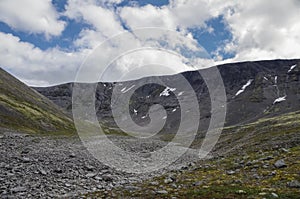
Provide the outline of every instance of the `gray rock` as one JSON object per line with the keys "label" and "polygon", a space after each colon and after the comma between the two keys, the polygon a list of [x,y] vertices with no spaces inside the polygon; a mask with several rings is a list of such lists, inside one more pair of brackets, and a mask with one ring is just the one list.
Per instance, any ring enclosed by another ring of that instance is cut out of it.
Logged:
{"label": "gray rock", "polygon": [[87,165],[85,166],[86,170],[91,171],[95,170],[94,169],[94,167],[90,165]]}
{"label": "gray rock", "polygon": [[75,158],[76,157],[75,152],[74,154],[73,152],[69,154],[70,159],[71,158]]}
{"label": "gray rock", "polygon": [[108,182],[109,180],[109,182],[112,181],[113,181],[113,177],[109,174],[105,175],[102,176],[103,180]]}
{"label": "gray rock", "polygon": [[47,175],[47,173],[44,169],[40,168],[39,171],[39,173],[43,175]]}
{"label": "gray rock", "polygon": [[169,193],[165,190],[159,190],[155,192],[158,194],[167,194]]}
{"label": "gray rock", "polygon": [[30,159],[26,157],[25,157],[22,159],[23,163],[29,163],[30,161]]}
{"label": "gray rock", "polygon": [[24,187],[18,186],[20,187],[15,187],[10,190],[10,191],[14,193],[21,192],[25,192],[26,190],[26,188]]}
{"label": "gray rock", "polygon": [[167,184],[172,183],[174,181],[170,178],[166,178],[165,180],[164,178],[164,183]]}
{"label": "gray rock", "polygon": [[203,183],[203,181],[198,181],[192,184],[195,186],[201,186]]}
{"label": "gray rock", "polygon": [[284,148],[281,148],[281,151],[286,152],[286,153],[290,151],[289,150]]}
{"label": "gray rock", "polygon": [[58,173],[63,173],[63,170],[61,168],[57,168],[53,170],[55,171],[53,172]]}
{"label": "gray rock", "polygon": [[151,184],[150,185],[156,186],[159,185],[159,182],[155,181],[153,181],[149,183]]}
{"label": "gray rock", "polygon": [[98,174],[96,173],[89,173],[85,175],[87,178],[91,178],[96,176]]}
{"label": "gray rock", "polygon": [[287,166],[284,161],[283,159],[276,161],[274,164],[275,167],[278,168],[283,168],[287,167]]}
{"label": "gray rock", "polygon": [[300,188],[300,182],[296,180],[294,180],[292,181],[287,183],[287,186],[291,188]]}
{"label": "gray rock", "polygon": [[266,161],[274,159],[274,157],[272,156],[268,156],[263,158],[260,160]]}
{"label": "gray rock", "polygon": [[236,173],[235,171],[231,170],[230,170],[225,173],[228,175],[232,175]]}

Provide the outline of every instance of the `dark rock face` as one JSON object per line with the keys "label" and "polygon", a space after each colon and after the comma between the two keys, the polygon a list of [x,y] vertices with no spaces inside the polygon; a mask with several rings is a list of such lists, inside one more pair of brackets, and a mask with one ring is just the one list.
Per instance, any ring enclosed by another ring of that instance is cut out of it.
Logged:
{"label": "dark rock face", "polygon": [[[217,66],[223,79],[227,97],[227,107],[226,126],[233,125],[240,125],[255,121],[261,118],[270,117],[297,110],[300,108],[300,86],[299,82],[300,76],[300,60],[274,60],[272,61],[266,61],[235,63]],[[168,91],[168,95],[162,95],[166,88],[157,84],[147,84],[137,89],[131,97],[131,102],[129,106],[131,117],[137,124],[144,125],[150,122],[148,115],[149,108],[155,104],[161,104],[166,110],[168,117],[161,119],[166,119],[166,123],[162,132],[168,132],[177,130],[180,120],[180,106],[177,98],[171,90]],[[209,92],[206,84],[201,76],[197,71],[191,71],[180,74],[160,77],[166,81],[171,80],[175,82],[182,75],[186,78],[194,90],[182,90],[184,99],[187,104],[191,92],[195,92],[197,96],[201,115],[199,131],[206,131],[211,115],[211,104]],[[96,104],[97,114],[99,121],[111,127],[115,127],[116,125],[112,117],[111,106],[111,98],[113,89],[118,86],[124,87],[123,91],[129,89],[140,81],[145,81],[146,77],[142,80],[137,80],[128,82],[110,83],[98,83],[96,95]],[[55,103],[71,113],[72,109],[72,93],[73,83],[60,85],[46,88],[34,88]]]}

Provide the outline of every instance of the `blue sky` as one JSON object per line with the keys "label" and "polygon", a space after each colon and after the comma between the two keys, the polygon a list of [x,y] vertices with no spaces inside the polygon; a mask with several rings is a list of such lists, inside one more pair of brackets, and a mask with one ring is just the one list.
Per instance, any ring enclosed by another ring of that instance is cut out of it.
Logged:
{"label": "blue sky", "polygon": [[[67,22],[67,26],[59,37],[53,37],[50,39],[46,39],[43,34],[28,34],[28,33],[12,29],[10,26],[3,22],[0,22],[0,31],[6,33],[10,33],[14,35],[19,37],[21,41],[28,42],[33,44],[40,49],[45,50],[49,48],[58,47],[66,50],[70,50],[74,49],[73,43],[76,39],[81,30],[87,28],[92,28],[89,24],[75,21],[66,17],[61,17],[59,18]],[[232,36],[228,30],[227,31],[222,16],[218,16],[220,17],[213,18],[207,21],[207,25],[215,30],[213,33],[209,33],[206,28],[198,27],[194,27],[189,29],[197,41],[213,56],[213,52],[215,52],[219,46],[223,44],[226,40],[230,40]],[[126,0],[114,6],[118,8],[131,5],[138,6],[144,6],[149,4],[160,7],[161,6],[168,5],[169,1],[167,0],[163,0],[159,1],[155,0],[144,0],[138,1]],[[52,0],[52,4],[58,12],[64,12],[68,0]],[[227,58],[233,55],[223,54]]]}
{"label": "blue sky", "polygon": [[[249,2],[238,2],[231,0],[225,2],[202,0],[197,1],[187,0],[142,0],[138,1],[118,0],[25,0],[21,2],[17,0],[1,0],[0,5],[0,38],[3,42],[0,48],[0,66],[12,73],[29,85],[42,86],[74,81],[78,68],[89,53],[100,43],[114,35],[124,31],[147,27],[157,27],[175,30],[196,42],[206,50],[215,64],[240,61],[285,58],[298,58],[300,44],[298,34],[300,30],[299,16],[300,6],[298,0],[288,0],[275,5],[269,0],[263,2],[256,0]],[[149,75],[147,70],[145,76]]]}

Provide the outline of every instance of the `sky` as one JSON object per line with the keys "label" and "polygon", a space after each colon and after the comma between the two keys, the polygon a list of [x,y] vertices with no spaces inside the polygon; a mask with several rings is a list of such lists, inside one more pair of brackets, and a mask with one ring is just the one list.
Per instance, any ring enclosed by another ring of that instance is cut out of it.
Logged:
{"label": "sky", "polygon": [[[203,47],[207,52],[214,65],[233,62],[273,59],[285,59],[300,58],[300,0],[294,0],[276,1],[272,0],[254,0],[248,1],[226,0],[144,0],[136,1],[122,0],[0,0],[0,66],[30,86],[46,86],[75,81],[77,72],[84,61],[101,43],[108,40],[114,35],[118,35],[127,31],[131,37],[124,44],[117,46],[106,46],[105,51],[117,48],[116,52],[123,52],[127,45],[137,42],[141,43],[140,38],[136,38],[136,29],[148,27],[154,27],[176,31],[186,39],[180,41],[169,38],[158,44],[162,46],[177,46],[169,49],[177,52],[179,45],[179,53],[184,55],[196,48]],[[172,65],[172,71],[179,72],[187,70],[183,59],[172,58],[172,61],[154,51],[144,51],[131,54],[116,61],[116,66],[106,70],[113,74],[128,72],[131,65],[138,67],[144,65],[152,60],[152,62]],[[160,74],[168,74],[168,71],[160,71],[159,67],[149,67],[141,67],[137,77]],[[110,81],[116,81],[108,75],[105,80]],[[105,67],[99,64],[94,67]],[[200,64],[198,68],[204,67]]]}

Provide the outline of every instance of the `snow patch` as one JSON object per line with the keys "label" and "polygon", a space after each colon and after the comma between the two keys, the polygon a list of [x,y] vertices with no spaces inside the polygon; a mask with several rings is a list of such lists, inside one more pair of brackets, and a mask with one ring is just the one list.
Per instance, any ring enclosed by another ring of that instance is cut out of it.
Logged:
{"label": "snow patch", "polygon": [[139,112],[135,109],[134,108],[134,113],[137,114]]}
{"label": "snow patch", "polygon": [[277,84],[278,76],[275,76],[275,84]]}
{"label": "snow patch", "polygon": [[177,109],[176,108],[171,111],[174,112],[177,110]]}
{"label": "snow patch", "polygon": [[143,119],[144,119],[147,117],[145,116],[140,117]]}
{"label": "snow patch", "polygon": [[179,96],[183,95],[184,92],[179,92],[178,95]]}
{"label": "snow patch", "polygon": [[285,101],[287,96],[286,95],[282,97],[280,97],[276,99],[275,100],[273,103],[274,104],[279,103]]}
{"label": "snow patch", "polygon": [[243,86],[235,95],[236,96],[237,96],[244,92],[247,87],[250,86],[253,81],[253,79],[249,79],[251,80],[247,80],[249,81],[244,85]]}
{"label": "snow patch", "polygon": [[268,78],[266,77],[263,78],[267,81],[268,81]]}
{"label": "snow patch", "polygon": [[160,96],[169,96],[170,94],[170,92],[172,92],[176,91],[176,88],[172,88],[169,87],[165,88],[165,89],[161,94],[160,92]]}
{"label": "snow patch", "polygon": [[298,65],[294,65],[292,66],[291,66],[288,72],[289,73]]}
{"label": "snow patch", "polygon": [[130,88],[126,89],[126,87],[121,90],[122,93],[125,93],[132,89],[132,88],[136,86],[134,85],[133,84]]}
{"label": "snow patch", "polygon": [[165,116],[162,118],[163,120],[167,119],[167,116]]}

